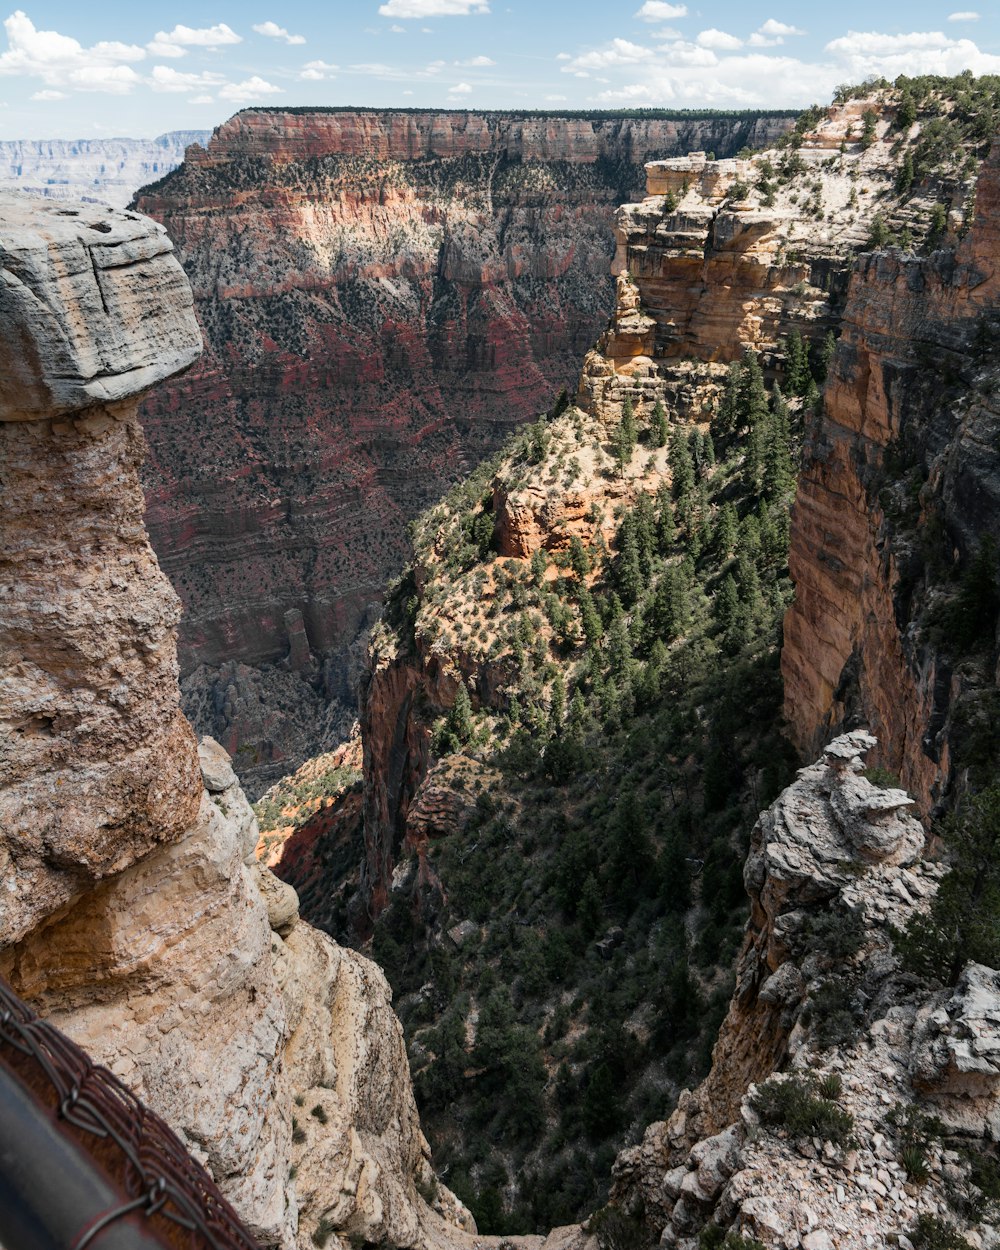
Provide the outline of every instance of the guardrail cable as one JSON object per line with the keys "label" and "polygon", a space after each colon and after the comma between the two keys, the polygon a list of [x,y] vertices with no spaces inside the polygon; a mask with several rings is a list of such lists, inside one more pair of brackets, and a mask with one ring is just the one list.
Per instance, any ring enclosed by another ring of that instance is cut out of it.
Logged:
{"label": "guardrail cable", "polygon": [[94,1063],[84,1051],[52,1025],[41,1019],[0,978],[0,1060],[48,1108],[56,1120],[114,1182],[125,1200],[91,1219],[68,1250],[86,1250],[112,1223],[137,1214],[146,1218],[169,1245],[189,1250],[260,1250],[205,1170],[192,1158],[174,1132],[107,1069]]}

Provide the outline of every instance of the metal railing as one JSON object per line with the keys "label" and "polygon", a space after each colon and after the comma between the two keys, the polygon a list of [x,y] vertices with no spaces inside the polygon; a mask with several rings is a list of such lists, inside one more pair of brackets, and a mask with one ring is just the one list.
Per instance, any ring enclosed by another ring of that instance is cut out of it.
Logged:
{"label": "metal railing", "polygon": [[7,1250],[161,1250],[260,1250],[205,1170],[192,1159],[172,1130],[108,1070],[96,1064],[74,1042],[39,1017],[0,978],[0,1244]]}

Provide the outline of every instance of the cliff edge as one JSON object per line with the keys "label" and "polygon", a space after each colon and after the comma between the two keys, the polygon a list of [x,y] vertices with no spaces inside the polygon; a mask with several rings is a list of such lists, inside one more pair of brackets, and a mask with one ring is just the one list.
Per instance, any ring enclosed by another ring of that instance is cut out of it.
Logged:
{"label": "cliff edge", "polygon": [[[0,324],[4,349],[0,396],[0,587],[0,868],[6,886],[0,903],[0,970],[17,992],[121,1077],[174,1128],[212,1175],[262,1244],[289,1250],[343,1234],[405,1246],[424,1245],[440,1221],[416,1192],[433,1181],[414,1103],[403,1041],[385,980],[374,966],[299,921],[296,893],[253,862],[258,827],[224,751],[208,738],[198,745],[179,708],[176,643],[179,603],[148,545],[138,473],[145,447],[136,409],[148,388],[193,363],[201,346],[189,288],[163,228],[134,213],[83,205],[38,203],[7,195],[0,199]],[[439,1188],[437,1205],[466,1223],[461,1207]]]}

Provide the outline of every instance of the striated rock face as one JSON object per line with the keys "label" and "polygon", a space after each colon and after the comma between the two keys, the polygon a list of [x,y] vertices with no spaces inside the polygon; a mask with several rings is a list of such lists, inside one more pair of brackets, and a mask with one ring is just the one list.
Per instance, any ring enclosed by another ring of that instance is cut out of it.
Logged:
{"label": "striated rock face", "polygon": [[[179,707],[175,639],[178,604],[147,542],[137,470],[144,446],[136,415],[139,395],[150,381],[193,360],[200,342],[181,270],[161,230],[133,213],[105,212],[96,235],[133,260],[109,267],[94,252],[90,209],[6,204],[2,213],[0,311],[6,357],[0,436],[3,542],[0,546],[0,862],[5,886],[0,903],[0,971],[22,995],[122,1078],[176,1130],[208,1168],[263,1246],[307,1247],[318,1226],[402,1246],[430,1245],[440,1222],[417,1196],[416,1184],[433,1180],[416,1115],[403,1042],[387,986],[375,967],[300,924],[296,894],[254,863],[258,826],[222,747],[205,739],[199,749]],[[301,1142],[291,1110],[296,1091],[304,1106],[322,1105]],[[54,342],[66,345],[57,371],[46,355]],[[15,364],[26,374],[23,395],[11,380]],[[295,1157],[303,1175],[300,1200],[293,1182]],[[161,360],[152,353],[153,332],[165,350]]]}
{"label": "striated rock face", "polygon": [[200,729],[212,733],[235,755],[237,770],[254,793],[340,737],[351,719],[343,710],[363,657],[350,646],[375,619],[383,588],[408,555],[405,525],[496,446],[513,425],[549,406],[561,386],[575,386],[581,360],[605,325],[614,292],[608,273],[614,209],[642,186],[644,160],[708,146],[723,155],[780,133],[792,118],[684,120],[609,118],[593,120],[466,113],[292,112],[247,109],[219,128],[206,148],[193,147],[184,168],[142,195],[141,207],[167,225],[193,285],[207,350],[198,368],[147,400],[143,419],[152,450],[144,475],[153,544],[186,607],[179,646],[186,709]]}
{"label": "striated rock face", "polygon": [[1000,229],[1000,152],[995,146],[978,177],[973,226],[955,251],[940,251],[927,258],[881,253],[865,258],[851,276],[841,338],[824,397],[824,412],[809,441],[793,519],[790,566],[798,591],[786,621],[783,657],[787,715],[799,745],[807,751],[833,727],[854,716],[871,724],[882,740],[884,758],[929,812],[949,782],[956,735],[966,757],[973,757],[968,726],[989,717],[995,676],[964,660],[953,631],[927,630],[951,569],[966,567],[1000,522],[1000,476],[996,459],[995,345],[990,330],[1000,299],[997,240]]}
{"label": "striated rock face", "polygon": [[125,208],[140,186],[167,173],[182,163],[187,145],[207,143],[211,131],[171,131],[152,139],[0,140],[0,187],[58,200],[78,200],[107,203],[119,208]]}
{"label": "striated rock face", "polygon": [[[808,1250],[893,1244],[923,1218],[942,1220],[978,1245],[993,1239],[988,1205],[962,1204],[957,1193],[975,1194],[967,1163],[996,1138],[1000,1074],[995,1063],[997,972],[969,964],[954,991],[928,992],[899,977],[890,932],[926,906],[936,890],[941,868],[920,859],[924,830],[906,810],[914,802],[903,792],[874,786],[861,775],[862,761],[877,744],[869,733],[856,731],[835,739],[762,816],[752,836],[745,877],[753,908],[732,1003],[714,1052],[712,1072],[697,1090],[684,1095],[669,1122],[650,1126],[642,1144],[623,1153],[616,1164],[618,1200],[643,1209],[664,1243],[692,1250],[709,1224],[776,1247],[795,1244]],[[787,1084],[826,1105],[827,1127],[809,1132],[767,1109]],[[907,1127],[930,1117],[942,1117],[953,1135],[948,1151],[932,1132],[920,1149],[925,1174],[916,1185]],[[850,1024],[832,1033],[828,1016],[831,987],[849,1005]],[[854,916],[857,926],[850,948],[830,918]]]}

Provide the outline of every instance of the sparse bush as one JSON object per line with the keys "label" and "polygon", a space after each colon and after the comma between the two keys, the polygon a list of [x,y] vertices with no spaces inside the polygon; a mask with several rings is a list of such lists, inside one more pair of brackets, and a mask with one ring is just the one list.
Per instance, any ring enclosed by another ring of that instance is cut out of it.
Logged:
{"label": "sparse bush", "polygon": [[784,1079],[771,1079],[758,1088],[752,1099],[752,1106],[767,1124],[785,1129],[791,1137],[819,1137],[836,1145],[849,1146],[853,1141],[854,1118],[829,1099],[817,1096],[815,1083],[805,1078],[791,1077]]}

